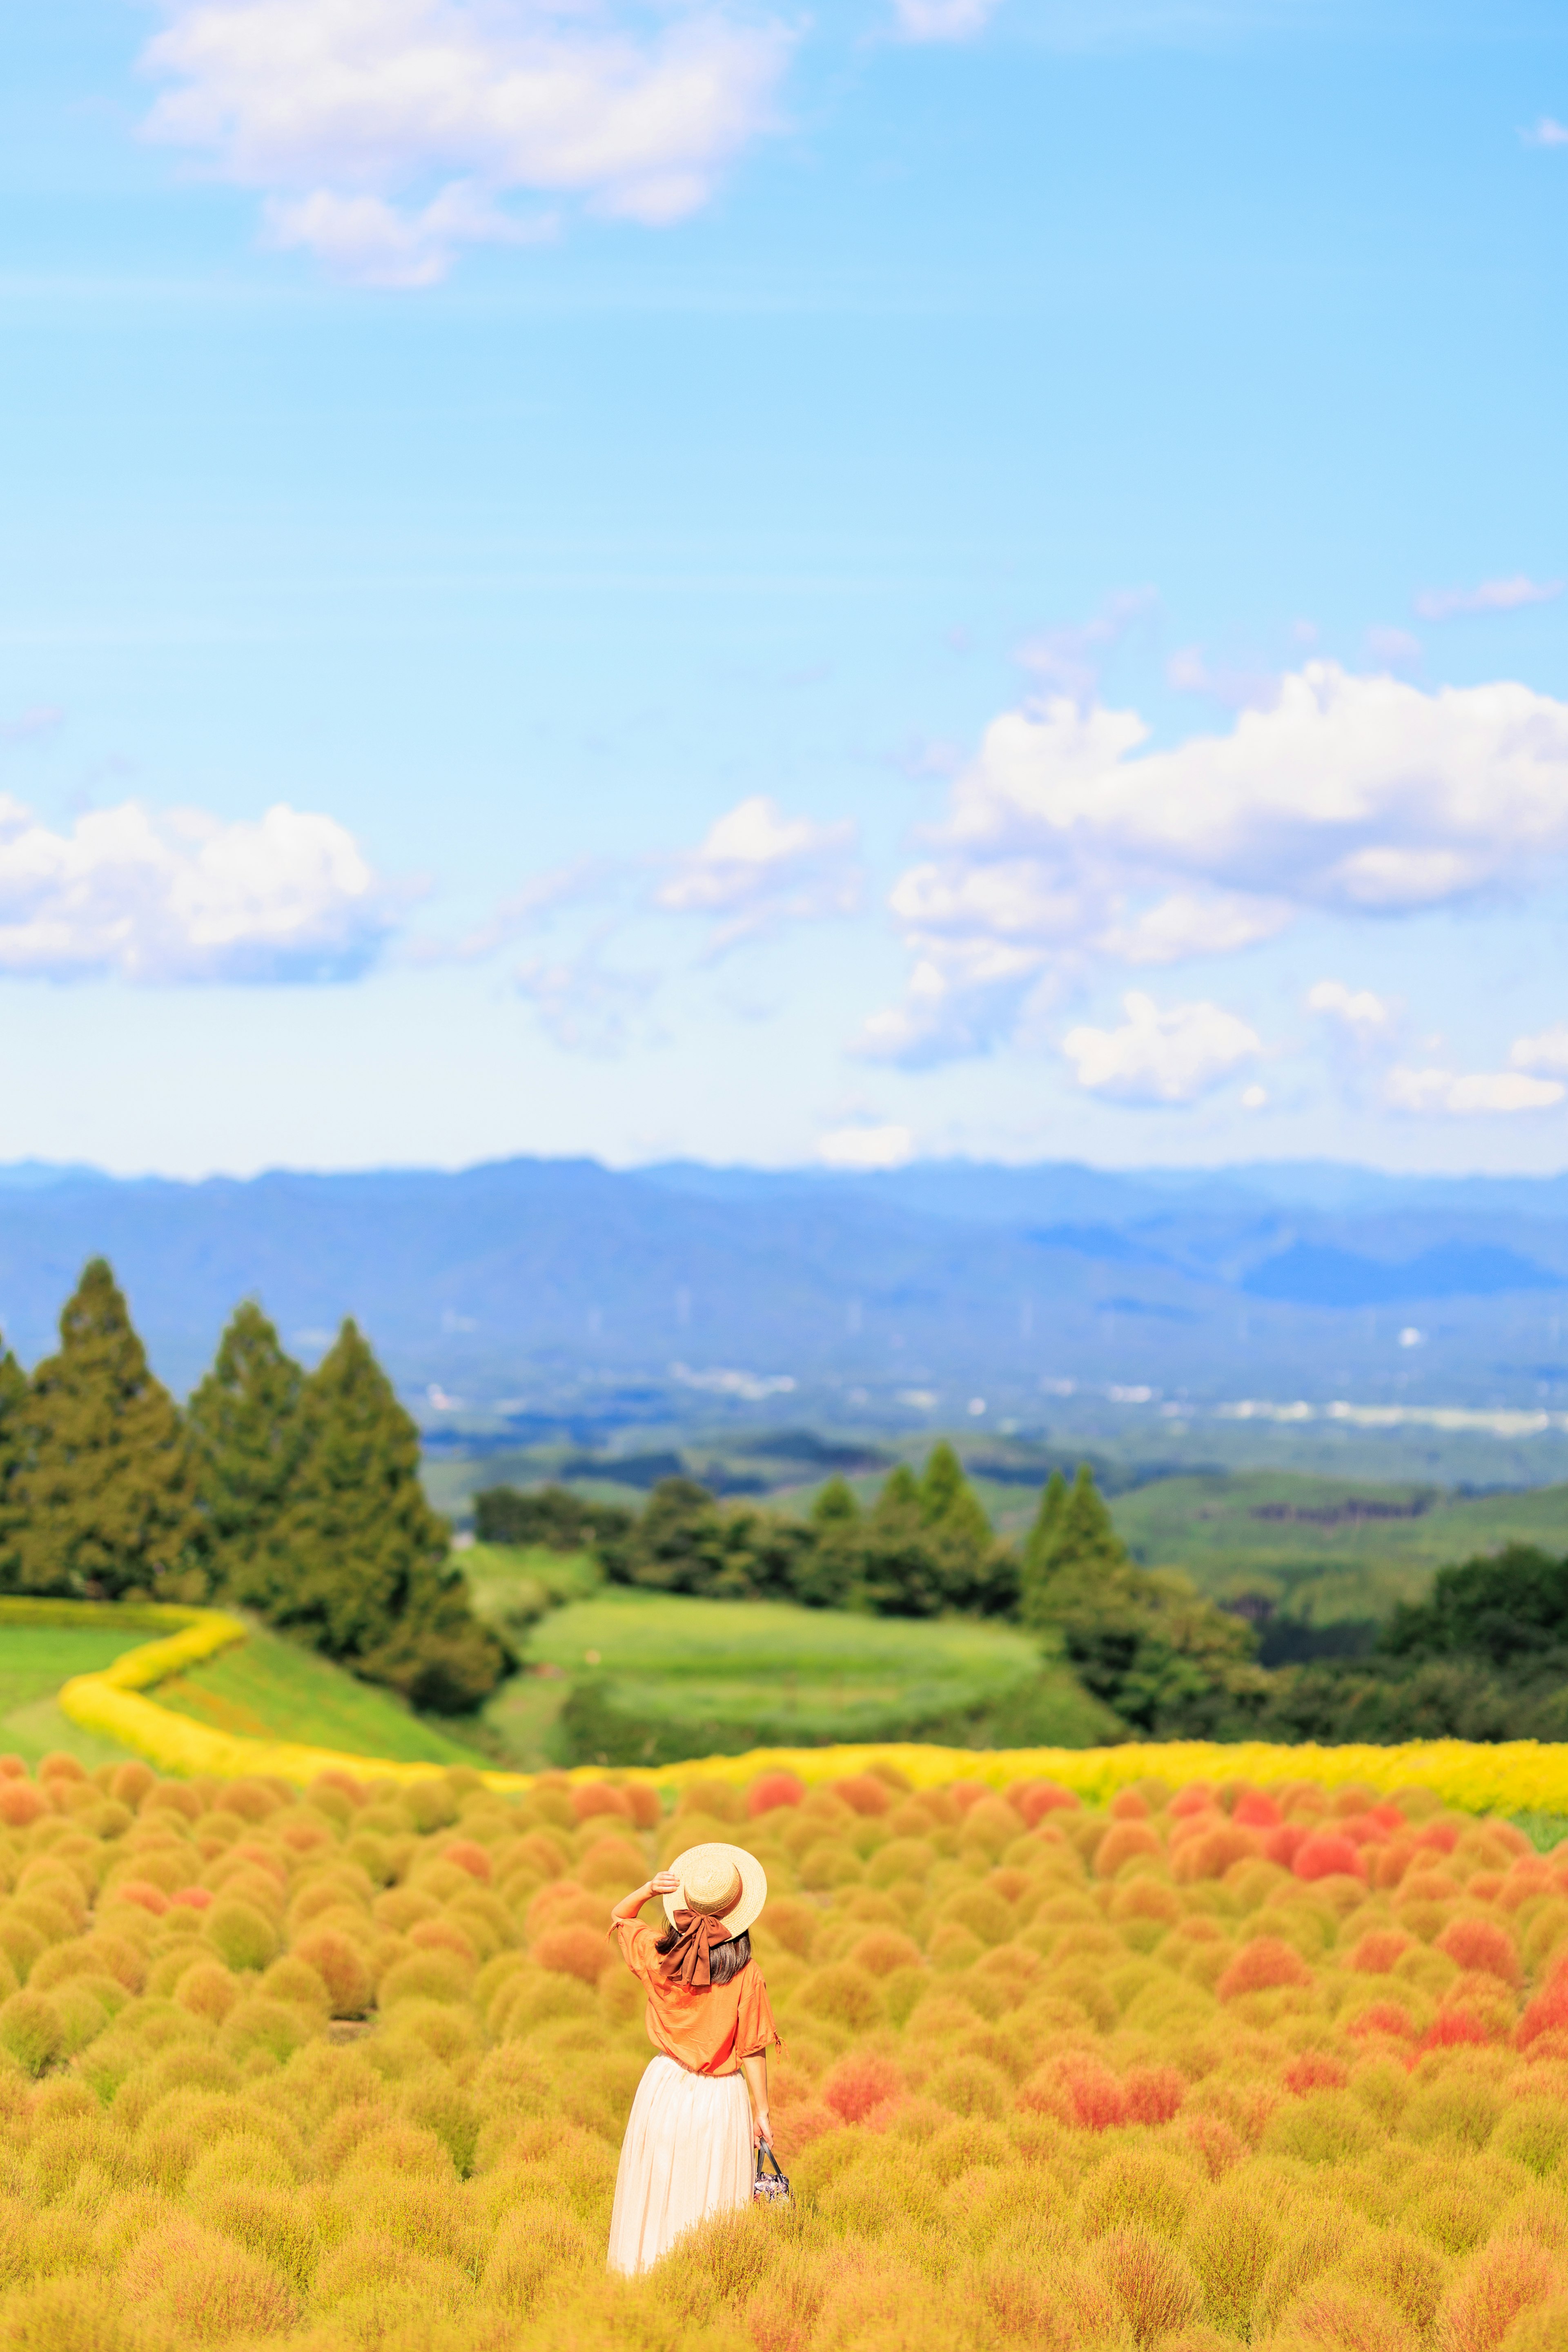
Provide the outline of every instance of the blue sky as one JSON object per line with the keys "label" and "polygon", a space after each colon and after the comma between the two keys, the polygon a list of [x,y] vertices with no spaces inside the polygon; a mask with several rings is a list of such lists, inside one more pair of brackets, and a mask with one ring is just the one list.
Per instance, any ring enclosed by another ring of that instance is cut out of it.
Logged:
{"label": "blue sky", "polygon": [[1546,0],[1437,5],[1299,0],[874,0],[814,13],[761,0],[62,0],[0,14],[0,1157],[84,1158],[127,1171],[464,1161],[521,1150],[860,1166],[925,1153],[1168,1162],[1322,1154],[1413,1169],[1568,1165],[1568,18]]}

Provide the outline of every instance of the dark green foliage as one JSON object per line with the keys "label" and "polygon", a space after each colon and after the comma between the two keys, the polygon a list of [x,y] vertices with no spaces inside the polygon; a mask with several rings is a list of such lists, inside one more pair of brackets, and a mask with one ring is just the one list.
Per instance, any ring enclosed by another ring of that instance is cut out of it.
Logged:
{"label": "dark green foliage", "polygon": [[598,1549],[609,1580],[663,1591],[721,1599],[793,1598],[797,1567],[812,1547],[812,1531],[805,1525],[746,1505],[722,1505],[705,1488],[684,1476],[663,1479],[655,1487],[644,1510],[623,1536],[602,1542]]}
{"label": "dark green foliage", "polygon": [[473,1618],[463,1576],[450,1565],[447,1530],[426,1502],[418,1476],[419,1437],[354,1323],[351,1319],[302,1391],[308,1443],[271,1545],[255,1559],[257,1604],[273,1620],[369,1680],[387,1684],[418,1707],[451,1714],[471,1711],[491,1692],[509,1662],[500,1642]]}
{"label": "dark green foliage", "polygon": [[473,1498],[476,1535],[481,1542],[515,1547],[542,1547],[565,1553],[626,1536],[632,1525],[632,1515],[622,1507],[588,1502],[563,1486],[551,1485],[530,1492],[502,1486],[478,1492]]}
{"label": "dark green foliage", "polygon": [[1530,1738],[1558,1742],[1568,1737],[1568,1563],[1525,1544],[1510,1544],[1499,1553],[1439,1570],[1426,1603],[1398,1606],[1380,1636],[1377,1656],[1310,1665],[1279,1674],[1260,1729],[1278,1738],[1385,1742],[1445,1736],[1482,1742]]}
{"label": "dark green foliage", "polygon": [[1485,1658],[1499,1666],[1538,1659],[1542,1649],[1568,1647],[1568,1559],[1554,1559],[1534,1547],[1514,1542],[1497,1554],[1439,1570],[1425,1604],[1396,1606],[1378,1646],[1389,1655],[1411,1658],[1449,1657],[1461,1654]]}
{"label": "dark green foliage", "polygon": [[200,1490],[218,1586],[234,1599],[264,1607],[282,1575],[274,1558],[281,1522],[310,1442],[304,1407],[305,1374],[283,1350],[274,1326],[253,1300],[237,1307],[224,1333],[214,1365],[190,1400],[188,1417],[197,1458]]}
{"label": "dark green foliage", "polygon": [[0,1591],[16,1589],[19,1566],[17,1547],[23,1510],[19,1489],[19,1475],[24,1458],[24,1428],[28,1386],[26,1375],[10,1349],[0,1343]]}
{"label": "dark green foliage", "polygon": [[1025,1553],[1022,1608],[1026,1622],[1058,1643],[1085,1689],[1132,1729],[1153,1736],[1225,1737],[1247,1730],[1269,1693],[1269,1679],[1252,1663],[1256,1639],[1247,1623],[1216,1609],[1178,1574],[1146,1572],[1134,1564],[1119,1538],[1089,1467],[1083,1465],[1070,1490],[1058,1475],[1048,1484]]}
{"label": "dark green foliage", "polygon": [[60,1349],[37,1366],[21,1414],[21,1455],[12,1486],[19,1516],[16,1535],[16,1582],[24,1591],[112,1599],[134,1592],[179,1601],[200,1600],[208,1589],[194,1454],[175,1402],[153,1374],[110,1266],[97,1258],[89,1262],[60,1318]]}
{"label": "dark green foliage", "polygon": [[849,1608],[889,1616],[931,1617],[949,1612],[996,1616],[1011,1615],[1016,1604],[1017,1569],[1010,1549],[996,1538],[952,1447],[938,1445],[920,1479],[906,1465],[893,1470],[871,1509],[863,1512],[842,1478],[828,1481],[805,1524],[747,1504],[724,1503],[686,1477],[663,1480],[626,1535],[600,1543],[600,1555],[610,1580],[711,1598],[778,1598],[822,1608]]}

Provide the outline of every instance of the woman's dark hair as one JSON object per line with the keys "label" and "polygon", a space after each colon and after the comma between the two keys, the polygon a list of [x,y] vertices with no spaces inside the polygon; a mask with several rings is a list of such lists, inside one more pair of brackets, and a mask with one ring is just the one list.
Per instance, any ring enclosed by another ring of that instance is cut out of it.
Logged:
{"label": "woman's dark hair", "polygon": [[[721,1986],[729,1982],[751,1962],[752,1951],[749,1931],[742,1931],[739,1936],[713,1945],[710,1949],[710,1982],[715,1986]],[[681,1931],[670,1927],[657,1941],[655,1948],[661,1956],[668,1953],[678,1941]]]}

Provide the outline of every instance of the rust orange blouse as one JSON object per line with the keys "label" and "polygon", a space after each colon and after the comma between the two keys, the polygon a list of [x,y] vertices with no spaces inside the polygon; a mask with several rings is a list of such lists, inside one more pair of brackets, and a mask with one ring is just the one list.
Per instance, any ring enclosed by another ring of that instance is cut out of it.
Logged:
{"label": "rust orange blouse", "polygon": [[638,1918],[615,1920],[611,1929],[632,1972],[648,1987],[645,2024],[654,2047],[693,2074],[717,2077],[739,2073],[742,2059],[759,2053],[778,2039],[765,1984],[754,1959],[725,1985],[695,1990],[663,1976],[655,1930]]}

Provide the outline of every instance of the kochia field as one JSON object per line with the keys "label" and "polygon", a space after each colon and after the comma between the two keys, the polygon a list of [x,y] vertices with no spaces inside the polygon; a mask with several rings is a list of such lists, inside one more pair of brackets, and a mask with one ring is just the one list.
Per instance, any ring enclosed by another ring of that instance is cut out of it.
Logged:
{"label": "kochia field", "polygon": [[[279,1782],[161,1781],[138,1763],[98,1774],[59,1758],[0,1778],[0,2343],[19,2352],[158,2352],[185,2345],[637,2352],[966,2352],[1016,2346],[1216,2352],[1237,2341],[1331,2352],[1540,2352],[1568,2344],[1568,1869],[1510,1826],[1447,1811],[1426,1792],[1140,1782],[1097,1812],[1048,1783],[908,1790],[890,1769],[806,1792],[786,1775],[689,1785],[670,1815],[653,1789],[546,1781],[510,1801],[459,1770],[399,1790],[330,1775],[300,1797]],[[608,2280],[603,2253],[620,2134],[647,2052],[637,1993],[605,1941],[608,1903],[690,1842],[743,1837],[765,1860],[773,1893],[755,1942],[788,2046],[773,2062],[775,2129],[795,2200],[709,2225],[639,2283]]]}

